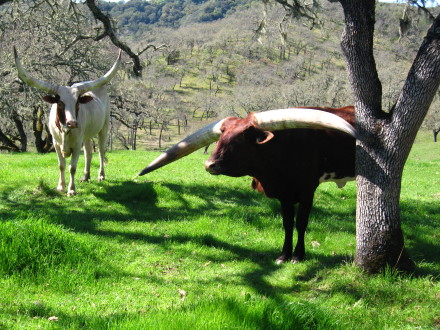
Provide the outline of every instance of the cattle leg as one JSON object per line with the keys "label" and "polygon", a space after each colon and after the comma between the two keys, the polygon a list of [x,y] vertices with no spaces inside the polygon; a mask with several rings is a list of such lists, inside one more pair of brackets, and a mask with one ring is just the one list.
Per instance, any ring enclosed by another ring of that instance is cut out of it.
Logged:
{"label": "cattle leg", "polygon": [[85,140],[84,143],[84,153],[85,161],[84,174],[82,178],[81,177],[81,182],[86,182],[90,180],[90,169],[92,157],[92,145],[91,140]]}
{"label": "cattle leg", "polygon": [[64,191],[65,189],[65,175],[66,161],[62,153],[59,145],[55,143],[54,144],[58,159],[58,163],[59,169],[60,171],[58,184],[57,189],[59,191]]}
{"label": "cattle leg", "polygon": [[72,196],[76,194],[76,191],[74,179],[77,167],[78,159],[79,159],[80,147],[78,147],[73,149],[69,169],[70,175],[70,179],[68,187],[67,196]]}
{"label": "cattle leg", "polygon": [[297,215],[296,223],[297,235],[298,237],[292,259],[292,263],[295,263],[304,259],[305,253],[305,245],[304,241],[306,229],[308,224],[309,217],[311,210],[313,202],[313,195],[300,202]]}
{"label": "cattle leg", "polygon": [[292,257],[292,251],[293,247],[292,242],[293,238],[294,216],[295,208],[293,203],[284,201],[280,201],[281,203],[281,207],[283,220],[283,224],[285,235],[284,242],[281,255],[276,259],[276,264],[280,264],[288,260]]}
{"label": "cattle leg", "polygon": [[104,180],[105,178],[104,163],[106,159],[105,156],[108,128],[108,121],[104,126],[104,128],[100,131],[98,135],[99,143],[99,148],[100,166],[98,174],[98,181],[100,182]]}

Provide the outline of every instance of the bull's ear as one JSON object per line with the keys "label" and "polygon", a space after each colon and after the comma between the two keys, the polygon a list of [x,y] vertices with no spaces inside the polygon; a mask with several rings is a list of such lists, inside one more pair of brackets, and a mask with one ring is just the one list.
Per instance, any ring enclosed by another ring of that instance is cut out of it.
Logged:
{"label": "bull's ear", "polygon": [[268,131],[264,131],[264,134],[266,135],[257,138],[257,142],[258,144],[262,144],[266,143],[271,140],[274,136],[274,134],[272,132]]}
{"label": "bull's ear", "polygon": [[79,102],[79,103],[83,104],[91,102],[93,99],[93,97],[89,95],[84,95],[80,96],[78,100]]}
{"label": "bull's ear", "polygon": [[43,100],[48,103],[53,104],[58,103],[60,99],[61,98],[57,95],[53,96],[54,95],[47,95],[43,97]]}

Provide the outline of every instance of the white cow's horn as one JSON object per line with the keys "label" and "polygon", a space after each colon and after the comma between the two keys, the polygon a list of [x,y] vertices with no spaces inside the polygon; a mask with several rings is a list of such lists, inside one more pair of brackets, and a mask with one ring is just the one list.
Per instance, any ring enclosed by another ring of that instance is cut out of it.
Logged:
{"label": "white cow's horn", "polygon": [[[39,80],[31,77],[23,67],[18,57],[17,52],[14,45],[14,53],[15,61],[18,72],[20,79],[29,85],[35,87],[48,93],[49,94],[57,94],[58,86],[51,83]],[[75,86],[79,89],[80,95],[85,93],[96,89],[108,83],[114,76],[117,73],[118,67],[121,61],[121,55],[123,51],[119,50],[119,54],[117,59],[112,68],[103,76],[93,81],[80,83]]]}
{"label": "white cow's horn", "polygon": [[49,94],[57,94],[58,86],[45,81],[42,81],[34,78],[30,76],[26,70],[23,67],[18,57],[18,55],[15,47],[14,45],[13,51],[14,49],[14,53],[15,63],[18,71],[18,75],[21,80],[30,86],[35,87],[39,89],[44,91]]}
{"label": "white cow's horn", "polygon": [[84,82],[76,85],[80,92],[78,93],[82,94],[86,93],[86,92],[94,90],[105,85],[106,84],[114,77],[118,70],[119,65],[121,61],[122,50],[120,48],[118,57],[116,61],[112,67],[106,74],[99,78],[93,81],[88,82]]}

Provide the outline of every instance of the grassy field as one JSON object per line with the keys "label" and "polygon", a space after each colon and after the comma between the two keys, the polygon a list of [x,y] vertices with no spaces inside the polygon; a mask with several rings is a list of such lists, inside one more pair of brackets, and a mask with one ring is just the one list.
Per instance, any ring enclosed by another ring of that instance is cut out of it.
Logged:
{"label": "grassy field", "polygon": [[250,190],[250,178],[232,178],[210,175],[202,169],[206,156],[201,151],[137,180],[132,178],[159,153],[142,151],[108,153],[107,182],[96,183],[97,157],[93,161],[93,182],[77,184],[79,195],[69,198],[56,191],[57,169],[55,154],[0,154],[0,329],[342,329],[431,329],[440,327],[440,243],[440,143],[434,144],[430,135],[423,135],[417,140],[407,164],[402,185],[402,220],[407,246],[418,267],[413,275],[403,275],[388,271],[380,275],[366,276],[353,265],[355,246],[355,183],[351,183],[341,190],[333,184],[322,184],[317,193],[306,238],[307,260],[300,264],[275,265],[274,261],[281,250],[283,235],[278,203]]}

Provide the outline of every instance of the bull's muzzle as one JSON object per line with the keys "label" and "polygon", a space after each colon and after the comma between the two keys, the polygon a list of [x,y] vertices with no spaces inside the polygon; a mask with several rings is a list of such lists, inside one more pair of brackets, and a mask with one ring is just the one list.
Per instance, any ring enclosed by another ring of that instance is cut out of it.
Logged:
{"label": "bull's muzzle", "polygon": [[66,124],[66,127],[69,128],[78,128],[78,122],[75,120],[70,120],[72,121],[68,121]]}
{"label": "bull's muzzle", "polygon": [[65,135],[68,135],[70,132],[72,128],[78,128],[78,124],[77,121],[75,121],[71,120],[73,121],[69,121],[63,126],[62,130]]}
{"label": "bull's muzzle", "polygon": [[220,174],[217,169],[216,162],[208,160],[205,163],[205,167],[206,171],[210,173],[211,174],[216,175]]}

